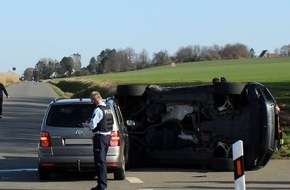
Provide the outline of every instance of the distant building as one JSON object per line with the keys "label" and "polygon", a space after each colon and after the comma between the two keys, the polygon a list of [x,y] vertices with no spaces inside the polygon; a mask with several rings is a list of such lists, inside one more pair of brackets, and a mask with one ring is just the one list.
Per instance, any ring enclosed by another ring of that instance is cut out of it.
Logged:
{"label": "distant building", "polygon": [[268,50],[264,50],[260,53],[259,57],[267,57]]}
{"label": "distant building", "polygon": [[267,57],[277,57],[279,56],[275,53],[267,53]]}
{"label": "distant building", "polygon": [[55,72],[53,72],[50,76],[49,78],[54,78],[58,77],[58,74]]}
{"label": "distant building", "polygon": [[279,56],[275,53],[271,53],[267,51],[269,50],[263,50],[259,56],[259,57],[264,58],[274,57],[278,57]]}

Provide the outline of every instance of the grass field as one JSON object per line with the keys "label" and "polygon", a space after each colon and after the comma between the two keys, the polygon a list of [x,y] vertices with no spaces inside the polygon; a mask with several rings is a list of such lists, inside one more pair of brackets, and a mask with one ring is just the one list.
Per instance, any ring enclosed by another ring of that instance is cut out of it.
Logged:
{"label": "grass field", "polygon": [[225,76],[230,81],[236,82],[249,81],[255,81],[265,83],[290,82],[289,72],[290,70],[290,57],[285,58],[264,58],[246,59],[219,61],[213,61],[195,62],[179,64],[176,64],[176,67],[172,68],[168,65],[135,71],[120,73],[114,73],[98,75],[94,75],[82,77],[83,78],[91,80],[110,81],[117,84],[150,84],[173,85],[184,85],[196,83],[209,83],[213,77]]}

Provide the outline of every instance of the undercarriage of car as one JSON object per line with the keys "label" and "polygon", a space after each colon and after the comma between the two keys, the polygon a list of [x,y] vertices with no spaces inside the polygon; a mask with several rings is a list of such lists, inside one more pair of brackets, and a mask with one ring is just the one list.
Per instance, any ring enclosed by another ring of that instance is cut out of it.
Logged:
{"label": "undercarriage of car", "polygon": [[[116,95],[122,112],[127,123],[130,140],[130,155],[129,159],[131,164],[158,163],[202,163],[211,165],[215,170],[233,170],[231,145],[239,140],[243,140],[246,154],[245,156],[247,169],[256,169],[266,164],[274,152],[275,132],[276,121],[269,120],[269,118],[278,117],[278,113],[275,107],[276,104],[272,96],[267,99],[264,91],[256,90],[265,88],[261,84],[219,82],[214,84],[179,87],[162,87],[154,85],[124,85],[118,86]],[[262,153],[260,148],[268,145],[262,144],[258,147],[252,143],[260,142],[262,137],[264,122],[268,122],[267,130],[272,136],[267,137],[271,143],[270,148],[267,147]]]}

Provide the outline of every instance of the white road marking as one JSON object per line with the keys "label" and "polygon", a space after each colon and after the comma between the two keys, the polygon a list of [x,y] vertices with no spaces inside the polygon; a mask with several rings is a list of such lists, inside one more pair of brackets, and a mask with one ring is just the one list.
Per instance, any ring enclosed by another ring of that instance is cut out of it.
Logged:
{"label": "white road marking", "polygon": [[131,183],[145,183],[143,181],[136,177],[126,177],[127,180]]}
{"label": "white road marking", "polygon": [[27,171],[25,172],[32,171],[38,171],[38,169],[36,168],[25,168],[23,169],[6,169],[0,170],[0,173],[4,172],[2,173],[13,172],[23,172]]}
{"label": "white road marking", "polygon": [[[0,170],[0,173],[16,172],[20,172],[27,171],[25,172],[32,171],[36,171],[39,169],[35,168],[25,168],[21,169],[4,169]],[[130,183],[135,184],[140,183],[144,183],[143,181],[136,177],[126,177],[126,178]],[[1,177],[0,179],[3,180],[8,180],[13,178],[10,177]],[[155,190],[153,189],[138,189],[141,190]]]}

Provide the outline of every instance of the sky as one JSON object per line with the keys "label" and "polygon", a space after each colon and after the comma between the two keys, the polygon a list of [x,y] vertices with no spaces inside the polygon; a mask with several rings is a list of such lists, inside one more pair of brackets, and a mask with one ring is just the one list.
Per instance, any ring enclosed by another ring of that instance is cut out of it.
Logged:
{"label": "sky", "polygon": [[28,68],[34,68],[39,59],[50,58],[58,61],[78,52],[81,56],[82,67],[87,66],[91,58],[99,55],[101,51],[107,48],[116,50],[130,48],[134,49],[139,54],[144,48],[150,57],[155,53],[165,50],[173,56],[179,48],[190,45],[211,46],[215,44],[221,46],[238,43],[245,44],[249,49],[253,48],[257,55],[264,49],[272,52],[277,48],[290,44],[289,37],[290,27],[289,0],[177,0],[113,0],[109,1],[91,0],[0,0],[0,73],[11,71],[14,66],[19,76]]}

